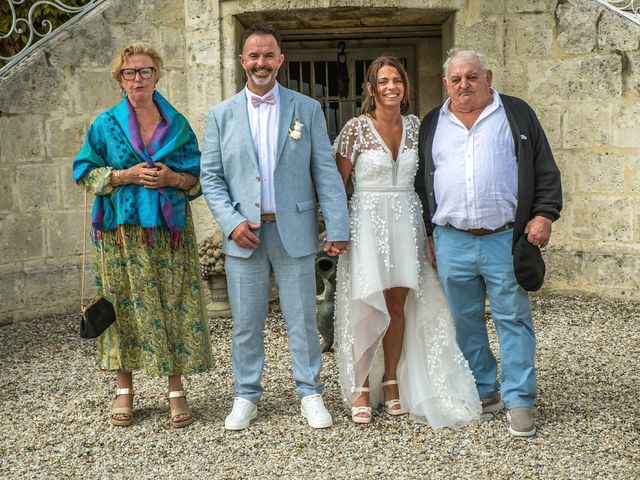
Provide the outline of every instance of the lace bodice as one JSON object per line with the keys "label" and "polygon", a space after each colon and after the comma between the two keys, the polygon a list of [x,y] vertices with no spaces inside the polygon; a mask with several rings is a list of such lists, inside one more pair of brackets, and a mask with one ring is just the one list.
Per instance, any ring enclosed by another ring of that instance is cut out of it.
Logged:
{"label": "lace bodice", "polygon": [[413,115],[403,116],[403,131],[398,156],[394,162],[391,152],[375,128],[370,117],[363,115],[349,120],[334,143],[334,151],[350,160],[353,166],[351,177],[356,192],[371,190],[413,190],[414,179],[418,166],[418,143],[419,121],[417,117]]}

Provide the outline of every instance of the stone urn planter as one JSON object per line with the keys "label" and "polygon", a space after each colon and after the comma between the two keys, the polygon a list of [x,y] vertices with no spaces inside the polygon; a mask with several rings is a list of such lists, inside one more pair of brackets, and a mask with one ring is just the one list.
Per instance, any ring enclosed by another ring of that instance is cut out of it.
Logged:
{"label": "stone urn planter", "polygon": [[231,317],[231,308],[229,302],[227,290],[226,276],[223,274],[216,274],[209,277],[206,282],[208,287],[209,295],[209,301],[206,307],[208,315],[215,318],[224,317]]}
{"label": "stone urn planter", "polygon": [[209,316],[215,318],[231,316],[231,309],[228,298],[226,278],[224,270],[224,258],[221,247],[221,239],[211,236],[199,243],[199,259],[201,270],[202,279],[206,282],[208,291],[208,299],[206,307]]}

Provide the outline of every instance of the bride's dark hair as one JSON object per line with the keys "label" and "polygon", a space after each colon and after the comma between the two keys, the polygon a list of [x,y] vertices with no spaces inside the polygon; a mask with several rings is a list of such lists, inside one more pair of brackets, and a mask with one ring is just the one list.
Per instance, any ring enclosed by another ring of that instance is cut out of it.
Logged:
{"label": "bride's dark hair", "polygon": [[[375,118],[376,98],[379,94],[377,84],[377,76],[380,69],[385,66],[391,66],[397,70],[404,86],[404,94],[401,103],[401,114],[404,115],[408,113],[409,107],[409,90],[410,88],[406,71],[401,61],[395,57],[385,56],[381,56],[372,61],[368,69],[366,74],[368,86],[365,91],[366,95],[361,108],[361,113]],[[371,90],[369,93],[369,87]]]}

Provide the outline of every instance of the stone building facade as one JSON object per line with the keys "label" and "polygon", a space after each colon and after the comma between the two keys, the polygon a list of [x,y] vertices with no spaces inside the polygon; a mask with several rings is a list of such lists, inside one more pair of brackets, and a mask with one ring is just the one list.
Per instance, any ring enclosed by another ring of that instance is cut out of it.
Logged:
{"label": "stone building facade", "polygon": [[[82,246],[83,193],[72,181],[71,164],[93,117],[118,101],[118,88],[109,75],[109,64],[120,45],[141,39],[158,47],[165,60],[166,72],[158,87],[187,117],[201,140],[209,106],[235,93],[244,83],[237,61],[239,36],[245,27],[259,19],[275,24],[283,33],[283,50],[289,61],[281,72],[282,83],[320,97],[333,131],[358,108],[360,69],[377,54],[388,53],[403,57],[414,83],[413,112],[421,117],[443,99],[441,61],[449,47],[474,49],[486,53],[497,90],[526,99],[538,111],[564,177],[565,207],[545,254],[548,266],[546,290],[575,291],[640,299],[640,27],[590,0],[274,0],[108,0],[79,22],[57,35],[0,80],[0,320],[4,321],[77,310]],[[346,53],[351,78],[347,99],[331,93],[338,51]],[[204,237],[216,228],[202,199],[194,204],[198,236]]]}

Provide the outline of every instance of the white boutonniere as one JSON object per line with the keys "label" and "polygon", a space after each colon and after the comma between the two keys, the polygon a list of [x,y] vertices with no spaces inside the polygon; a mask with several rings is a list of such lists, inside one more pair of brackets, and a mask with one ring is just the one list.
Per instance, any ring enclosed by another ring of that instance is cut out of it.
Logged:
{"label": "white boutonniere", "polygon": [[301,138],[302,134],[302,127],[304,126],[297,118],[291,128],[288,129],[289,137],[290,137],[295,140],[299,140]]}

